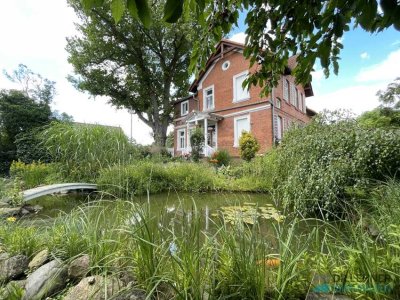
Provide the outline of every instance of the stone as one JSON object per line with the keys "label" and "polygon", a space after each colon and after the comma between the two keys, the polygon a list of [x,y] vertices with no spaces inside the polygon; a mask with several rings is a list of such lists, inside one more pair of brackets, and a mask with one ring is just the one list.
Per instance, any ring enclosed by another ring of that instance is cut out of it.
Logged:
{"label": "stone", "polygon": [[94,300],[103,300],[108,299],[113,296],[118,294],[122,288],[122,282],[118,279],[114,277],[108,277],[106,278],[102,276],[97,275],[84,278],[75,286],[68,290],[66,295],[62,300],[85,300],[89,299]]}
{"label": "stone", "polygon": [[5,208],[0,208],[0,218],[5,218],[14,216],[19,215],[21,208],[17,207],[3,207]]}
{"label": "stone", "polygon": [[80,280],[86,276],[89,273],[90,269],[90,256],[85,254],[73,260],[70,264],[68,270],[68,277],[72,280]]}
{"label": "stone", "polygon": [[23,274],[26,269],[27,269],[29,260],[27,256],[23,255],[17,255],[12,257],[6,258],[0,261],[0,282],[8,282],[9,280],[17,278]]}
{"label": "stone", "polygon": [[306,300],[351,300],[353,299],[349,297],[344,295],[332,294],[317,293],[311,292],[306,296]]}
{"label": "stone", "polygon": [[41,251],[37,254],[36,254],[29,264],[28,266],[31,271],[34,270],[35,270],[45,264],[49,259],[49,253],[48,249],[46,249]]}
{"label": "stone", "polygon": [[30,211],[26,210],[28,209],[23,208],[20,210],[20,214],[23,216],[30,214]]}
{"label": "stone", "polygon": [[22,300],[39,300],[44,298],[49,295],[52,295],[66,287],[67,281],[67,269],[63,266],[61,262],[57,260],[53,260],[46,264],[38,268],[38,269],[28,276],[27,281],[25,287],[25,293]]}

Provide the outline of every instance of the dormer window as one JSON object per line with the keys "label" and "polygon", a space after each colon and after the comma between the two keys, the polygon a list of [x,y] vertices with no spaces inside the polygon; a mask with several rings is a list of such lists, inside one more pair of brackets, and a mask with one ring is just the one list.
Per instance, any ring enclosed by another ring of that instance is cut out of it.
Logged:
{"label": "dormer window", "polygon": [[210,110],[214,109],[214,86],[207,87],[209,88],[204,89],[203,96],[204,99],[203,104],[203,110]]}
{"label": "dormer window", "polygon": [[189,101],[184,101],[182,102],[181,103],[181,116],[184,116],[188,114],[189,110]]}

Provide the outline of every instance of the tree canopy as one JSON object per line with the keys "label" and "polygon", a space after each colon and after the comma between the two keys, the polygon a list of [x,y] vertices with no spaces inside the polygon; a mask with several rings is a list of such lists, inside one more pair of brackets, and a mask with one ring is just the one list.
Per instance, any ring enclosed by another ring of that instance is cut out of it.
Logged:
{"label": "tree canopy", "polygon": [[39,149],[36,134],[43,126],[48,124],[53,120],[72,120],[72,117],[64,113],[60,114],[56,111],[51,111],[50,105],[56,92],[55,87],[55,82],[49,80],[34,72],[24,65],[20,64],[17,69],[10,74],[3,70],[4,75],[11,81],[20,85],[20,90],[0,90],[0,173],[4,173],[8,171],[10,165],[13,160],[20,159],[27,163],[44,158],[44,153]]}
{"label": "tree canopy", "polygon": [[[166,130],[172,119],[173,101],[183,96],[188,92],[189,76],[188,70],[192,45],[190,34],[194,32],[192,23],[181,20],[173,25],[167,24],[163,21],[163,1],[152,1],[152,11],[153,21],[147,27],[134,18],[130,18],[122,14],[116,18],[119,22],[115,23],[112,15],[107,8],[100,7],[94,8],[89,11],[82,6],[79,0],[68,0],[78,16],[81,24],[76,25],[81,35],[68,38],[67,50],[69,54],[69,62],[73,65],[76,76],[69,78],[79,90],[87,91],[94,96],[108,96],[111,104],[117,107],[123,107],[131,110],[146,124],[152,128],[156,144],[164,146],[166,138]],[[115,0],[113,6],[121,2]],[[116,7],[112,6],[114,15]]]}
{"label": "tree canopy", "polygon": [[[311,81],[311,72],[316,62],[320,63],[326,76],[332,71],[337,75],[339,68],[340,52],[343,47],[341,42],[344,32],[349,31],[351,26],[359,26],[368,32],[374,33],[379,32],[393,25],[396,29],[400,31],[400,3],[396,0],[374,0],[335,1],[327,0],[294,1],[282,0],[167,0],[164,9],[164,19],[169,22],[175,22],[181,18],[185,18],[189,11],[195,14],[196,18],[202,26],[191,57],[191,71],[199,70],[204,67],[207,60],[217,41],[229,33],[233,25],[237,25],[240,10],[247,12],[245,21],[247,25],[246,49],[243,54],[250,59],[251,64],[260,63],[260,67],[256,73],[249,77],[247,84],[262,85],[266,94],[277,83],[279,78],[284,71],[290,56],[298,54],[301,59],[293,72],[298,82],[304,84]],[[126,9],[135,18],[141,20],[147,27],[155,17],[151,15],[151,4],[146,0],[81,0],[87,10],[101,6],[111,10],[116,22],[120,21]]]}
{"label": "tree canopy", "polygon": [[359,123],[364,126],[372,128],[383,127],[389,128],[392,127],[400,128],[400,77],[395,80],[387,86],[386,90],[381,90],[377,92],[381,105],[373,110],[363,113],[358,119]]}

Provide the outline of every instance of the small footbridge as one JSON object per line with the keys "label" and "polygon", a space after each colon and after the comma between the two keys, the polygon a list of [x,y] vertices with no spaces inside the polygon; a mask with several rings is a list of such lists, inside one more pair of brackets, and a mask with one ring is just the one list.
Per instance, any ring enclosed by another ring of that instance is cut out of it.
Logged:
{"label": "small footbridge", "polygon": [[26,190],[21,193],[23,197],[24,201],[29,201],[42,196],[71,191],[75,191],[84,190],[93,191],[97,190],[97,185],[88,183],[63,183],[61,184],[56,184],[37,187],[32,189]]}

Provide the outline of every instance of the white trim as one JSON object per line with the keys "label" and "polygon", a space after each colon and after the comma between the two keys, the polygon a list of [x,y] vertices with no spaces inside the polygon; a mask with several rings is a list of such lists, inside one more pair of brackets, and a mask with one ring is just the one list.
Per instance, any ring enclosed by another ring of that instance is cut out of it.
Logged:
{"label": "white trim", "polygon": [[177,125],[173,127],[176,129],[184,128],[188,125],[185,124],[181,125]]}
{"label": "white trim", "polygon": [[232,113],[224,115],[220,115],[223,116],[225,118],[241,115],[247,113],[259,111],[268,109],[270,108],[270,104],[265,105],[261,106],[260,106],[253,108]]}
{"label": "white trim", "polygon": [[[181,116],[186,116],[189,112],[189,101],[187,100],[182,102],[181,103]],[[183,110],[183,105],[186,104],[187,104],[187,109],[184,113]]]}
{"label": "white trim", "polygon": [[[250,114],[246,114],[246,115],[239,116],[234,118],[234,136],[233,147],[237,148],[239,146],[239,142],[240,136],[238,136],[237,127],[237,120],[246,119],[248,120],[249,124],[249,132],[251,132],[251,123]],[[236,141],[236,137],[238,137],[238,140],[236,144]]]}
{"label": "white trim", "polygon": [[[177,132],[177,150],[180,151],[184,150],[186,147],[187,141],[186,143],[187,138],[186,133],[186,129],[184,128],[180,129],[178,129]],[[180,132],[183,132],[184,134],[184,147],[179,147],[180,145]]]}
{"label": "white trim", "polygon": [[197,89],[198,91],[203,88],[202,87],[204,81],[208,76],[212,70],[215,66],[216,64],[220,59],[219,57],[211,66],[203,76],[198,85]]}
{"label": "white trim", "polygon": [[[203,111],[205,112],[214,110],[215,106],[215,93],[214,84],[203,89]],[[213,104],[212,108],[206,108],[206,92],[210,90],[210,89],[212,90],[213,100]]]}
{"label": "white trim", "polygon": [[250,99],[250,92],[249,88],[247,89],[248,95],[248,97],[241,99],[236,99],[236,79],[243,76],[244,75],[249,75],[249,71],[247,70],[246,70],[242,72],[233,76],[233,101],[231,101],[235,103],[245,101]]}

